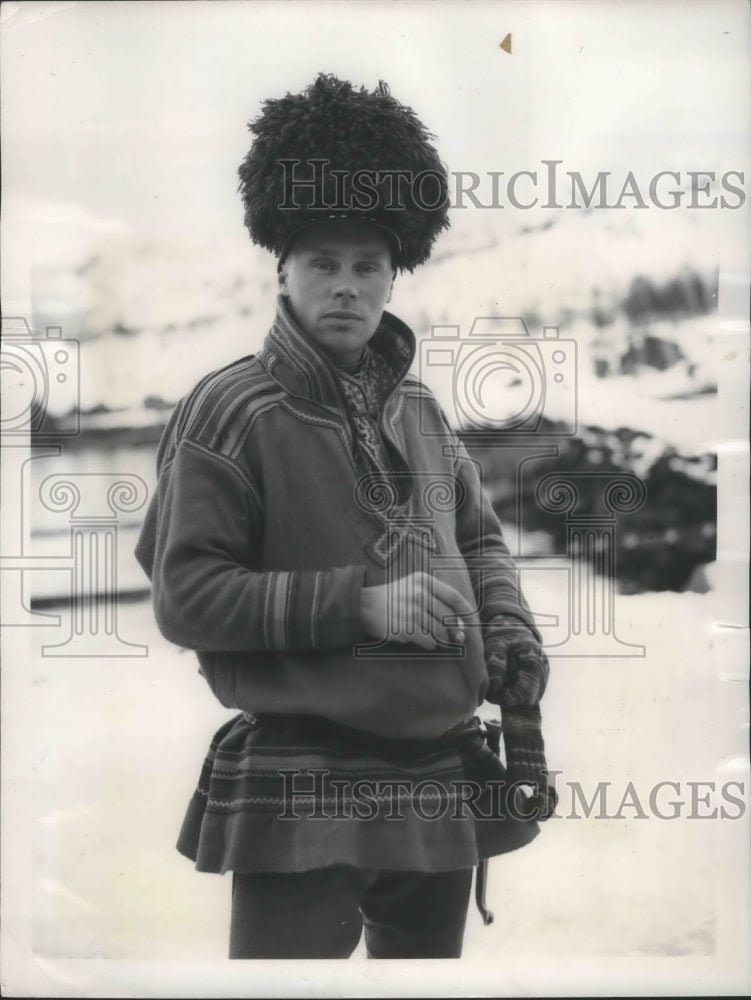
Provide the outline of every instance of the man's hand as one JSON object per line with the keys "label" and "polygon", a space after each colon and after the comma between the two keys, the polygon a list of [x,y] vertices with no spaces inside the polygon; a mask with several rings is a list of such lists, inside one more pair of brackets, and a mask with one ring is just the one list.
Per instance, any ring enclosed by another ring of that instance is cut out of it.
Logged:
{"label": "man's hand", "polygon": [[466,638],[462,623],[474,615],[474,610],[467,600],[453,587],[424,572],[416,572],[410,575],[382,585],[361,588],[361,615],[364,629],[369,636],[378,640],[387,639],[394,642],[413,643],[429,651],[446,644],[461,644]]}
{"label": "man's hand", "polygon": [[510,627],[497,629],[486,640],[486,655],[491,684],[486,699],[504,707],[530,707],[538,705],[545,691],[548,682],[550,669],[546,654],[530,630],[520,622]]}

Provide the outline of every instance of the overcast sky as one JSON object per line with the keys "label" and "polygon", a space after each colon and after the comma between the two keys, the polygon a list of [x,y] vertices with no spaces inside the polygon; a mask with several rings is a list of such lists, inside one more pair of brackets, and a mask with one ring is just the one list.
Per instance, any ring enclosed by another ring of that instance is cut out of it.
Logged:
{"label": "overcast sky", "polygon": [[[748,21],[743,2],[606,0],[473,3],[415,2],[139,2],[2,4],[2,121],[4,198],[67,203],[96,218],[119,220],[130,229],[168,234],[243,235],[242,218],[236,187],[236,169],[249,144],[245,122],[257,113],[262,98],[302,89],[320,69],[372,86],[383,77],[399,99],[413,107],[438,137],[440,153],[451,170],[534,170],[543,158],[564,160],[564,169],[633,171],[742,169],[747,158],[749,72]],[[502,51],[499,43],[511,32],[512,54]]]}

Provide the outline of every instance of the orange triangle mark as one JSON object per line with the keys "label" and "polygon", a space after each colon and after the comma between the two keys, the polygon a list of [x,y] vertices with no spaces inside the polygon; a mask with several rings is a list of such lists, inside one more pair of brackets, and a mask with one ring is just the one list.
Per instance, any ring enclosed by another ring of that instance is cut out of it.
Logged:
{"label": "orange triangle mark", "polygon": [[500,44],[500,48],[507,52],[507,53],[511,54],[512,50],[512,37],[511,33],[508,33]]}

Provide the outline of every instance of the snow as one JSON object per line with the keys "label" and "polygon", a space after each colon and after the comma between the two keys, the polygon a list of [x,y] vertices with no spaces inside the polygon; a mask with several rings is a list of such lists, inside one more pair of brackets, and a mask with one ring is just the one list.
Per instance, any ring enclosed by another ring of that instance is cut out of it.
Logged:
{"label": "snow", "polygon": [[[646,645],[646,658],[552,660],[553,676],[543,705],[547,750],[561,796],[558,813],[529,848],[491,861],[488,898],[497,920],[484,928],[473,905],[469,916],[464,959],[465,963],[532,963],[537,970],[602,957],[629,957],[635,973],[658,956],[715,957],[730,915],[724,902],[743,869],[749,775],[745,750],[713,646],[719,595],[656,594],[617,598],[618,635]],[[128,641],[149,643],[149,657],[106,661],[34,659],[32,665],[9,663],[9,670],[23,670],[34,701],[33,721],[26,738],[32,805],[26,831],[33,840],[33,930],[35,951],[43,957],[212,961],[226,958],[231,877],[198,874],[173,846],[211,735],[228,716],[198,675],[194,655],[169,646],[157,633],[147,601],[120,607],[119,634]],[[721,806],[720,786],[730,779],[744,782],[743,818],[691,819],[691,782],[716,782],[709,806]],[[577,781],[589,801],[600,782],[609,782],[605,818],[584,818],[571,787]],[[649,806],[650,790],[660,781],[679,782],[679,790],[664,788],[656,807],[669,815],[671,799],[684,802],[678,819],[660,819]],[[566,600],[553,573],[539,595],[550,605]],[[630,781],[648,817],[639,819],[633,806],[619,807]],[[56,628],[36,629],[38,641],[55,642]]]}
{"label": "snow", "polygon": [[[716,627],[730,605],[727,587],[700,593],[618,596],[616,604],[618,638],[646,646],[646,657],[553,659],[553,676],[544,705],[546,743],[562,799],[557,815],[528,849],[491,861],[488,897],[496,922],[485,928],[471,906],[462,967],[495,969],[505,991],[524,996],[533,977],[548,977],[554,991],[569,973],[572,995],[586,995],[598,960],[625,959],[625,993],[661,959],[701,960],[716,978],[746,905],[749,777],[745,719],[735,677],[745,678],[742,629]],[[227,953],[230,878],[197,874],[173,847],[210,738],[227,716],[198,675],[194,656],[169,646],[156,631],[148,602],[142,600],[120,607],[118,630],[123,639],[150,647],[147,658],[55,659],[40,656],[39,644],[60,642],[68,621],[24,631],[34,638],[30,655],[5,660],[4,685],[17,711],[7,725],[15,743],[11,789],[28,794],[28,808],[14,806],[10,821],[31,849],[32,941],[41,962],[58,958],[223,963]],[[36,326],[64,321],[64,334],[81,340],[80,406],[88,411],[103,403],[120,414],[93,414],[92,425],[146,427],[156,414],[143,406],[147,396],[173,403],[208,371],[259,348],[274,304],[273,261],[248,245],[225,241],[170,244],[61,212],[55,217],[68,235],[62,260],[51,254],[36,267]],[[596,287],[607,301],[623,293],[636,272],[660,281],[689,264],[706,274],[715,264],[714,241],[684,218],[656,228],[640,214],[621,226],[609,213],[569,214],[559,224],[502,245],[497,234],[461,229],[421,274],[399,280],[392,308],[425,339],[434,323],[457,325],[465,338],[474,317],[537,315],[541,325],[558,323],[563,309],[587,310]],[[576,410],[579,426],[628,427],[656,436],[643,444],[645,470],[667,443],[689,456],[712,450],[726,438],[717,397],[701,390],[717,382],[733,331],[719,336],[714,315],[653,328],[654,334],[677,343],[696,369],[681,364],[656,375],[596,377],[591,364],[596,329],[576,316],[559,334],[578,348],[577,380],[545,395],[545,415],[562,420]],[[689,782],[716,782],[710,806],[728,806],[719,789],[731,779],[743,782],[743,817],[689,818],[704,811]],[[140,457],[112,452],[78,457],[84,471],[126,470],[153,484],[153,454]],[[508,368],[489,376],[483,401],[518,414],[529,386],[515,385]],[[536,583],[535,607],[566,614],[566,572],[553,572]],[[122,584],[137,591],[145,583],[131,556],[135,522],[120,531]],[[606,817],[582,817],[573,789],[577,782],[589,800],[600,782],[608,782]],[[448,410],[454,406],[452,374],[435,368],[426,379]],[[682,801],[680,816],[661,820],[650,804],[650,790],[665,781],[658,805]],[[63,555],[69,539],[45,513],[34,528],[54,532]],[[58,594],[60,573],[49,573],[38,595]],[[648,816],[621,802],[630,785]],[[530,322],[530,339],[539,343],[542,331]],[[36,478],[55,468],[38,460]],[[616,324],[612,334],[625,342],[627,331]]]}
{"label": "snow", "polygon": [[[653,434],[682,450],[709,449],[722,437],[712,395],[696,396],[717,387],[723,360],[739,338],[720,328],[716,314],[649,324],[650,334],[674,342],[687,359],[663,372],[595,378],[594,358],[628,344],[631,329],[616,307],[638,274],[658,285],[691,269],[711,282],[718,266],[719,238],[711,220],[680,213],[666,221],[649,213],[563,211],[546,216],[545,223],[514,232],[506,224],[458,215],[455,228],[444,235],[432,261],[413,275],[399,276],[390,309],[411,325],[420,341],[429,340],[435,324],[455,326],[464,345],[475,317],[527,317],[529,331],[494,371],[483,370],[481,415],[503,419],[523,409],[529,393],[545,390],[544,413],[554,419],[570,419],[578,406],[579,423],[612,426],[628,412],[634,429]],[[103,404],[110,410],[138,411],[149,395],[173,404],[206,373],[260,348],[273,313],[277,282],[272,257],[246,241],[231,237],[187,241],[138,235],[64,204],[50,203],[48,219],[40,204],[28,205],[32,230],[41,236],[31,272],[35,328],[63,324],[63,334],[81,340],[80,406],[87,411]],[[437,394],[449,413],[455,411],[454,371],[422,363],[418,355],[414,369]],[[556,327],[567,355],[565,383],[553,382],[552,344],[541,347],[544,326]],[[542,384],[531,387],[512,359],[536,351]],[[601,335],[587,317],[597,300],[615,320]],[[51,393],[49,411],[60,416],[64,404]],[[61,235],[54,241],[42,238],[53,220]],[[491,355],[504,345],[490,342]]]}

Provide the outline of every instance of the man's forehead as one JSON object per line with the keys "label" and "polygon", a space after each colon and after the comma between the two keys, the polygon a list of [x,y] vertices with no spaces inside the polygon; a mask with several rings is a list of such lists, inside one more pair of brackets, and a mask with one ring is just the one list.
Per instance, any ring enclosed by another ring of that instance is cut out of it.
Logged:
{"label": "man's forehead", "polygon": [[366,226],[354,228],[321,226],[319,231],[317,226],[300,236],[294,249],[304,252],[324,253],[334,255],[340,253],[353,253],[359,256],[376,258],[390,255],[390,249],[387,239],[381,232]]}
{"label": "man's forehead", "polygon": [[363,243],[359,242],[342,242],[322,240],[300,246],[300,251],[307,253],[319,253],[333,256],[342,253],[352,254],[359,257],[376,258],[389,257],[389,249],[385,241],[380,245],[376,242]]}

